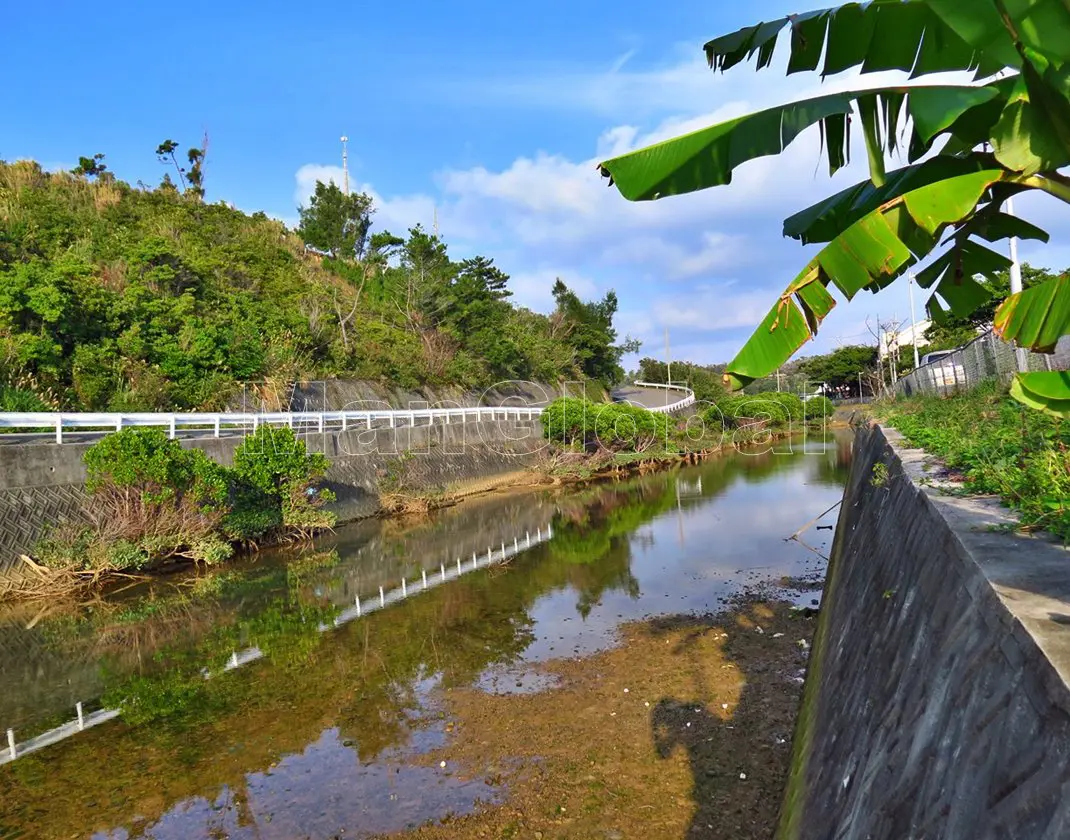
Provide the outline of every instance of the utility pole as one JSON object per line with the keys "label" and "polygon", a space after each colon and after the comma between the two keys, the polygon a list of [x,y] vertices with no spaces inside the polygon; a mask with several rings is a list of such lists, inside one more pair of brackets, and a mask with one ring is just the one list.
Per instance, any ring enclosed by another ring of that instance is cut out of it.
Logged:
{"label": "utility pole", "polygon": [[[1010,294],[1020,293],[1023,289],[1021,269],[1018,257],[1018,237],[1011,237],[1009,246],[1011,263],[1009,271],[1010,281]],[[1019,372],[1024,372],[1028,370],[1028,351],[1021,347],[1016,347],[1016,367]],[[1006,205],[1006,213],[1014,215],[1013,198],[1008,198]]]}
{"label": "utility pole", "polygon": [[671,374],[671,359],[669,335],[669,330],[667,326],[665,329],[665,345],[666,351],[667,373],[667,385],[672,385]]}
{"label": "utility pole", "polygon": [[781,391],[781,386],[780,382],[781,374],[779,366],[776,371],[776,376],[777,392],[780,393]]}
{"label": "utility pole", "polygon": [[348,162],[347,159],[347,149],[348,137],[345,135],[341,136],[342,150],[343,174],[343,192],[347,197],[349,194]]}
{"label": "utility pole", "polygon": [[908,272],[908,285],[910,305],[911,321],[911,330],[913,350],[914,364],[915,370],[920,366],[920,360],[917,342],[915,312],[913,289],[915,281],[913,272]]}
{"label": "utility pole", "polygon": [[858,392],[859,400],[861,401],[863,397],[862,384],[862,373],[860,370],[858,373]]}

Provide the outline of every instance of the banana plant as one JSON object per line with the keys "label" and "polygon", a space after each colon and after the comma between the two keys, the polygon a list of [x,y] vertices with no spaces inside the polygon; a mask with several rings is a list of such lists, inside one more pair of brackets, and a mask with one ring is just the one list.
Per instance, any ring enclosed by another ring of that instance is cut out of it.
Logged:
{"label": "banana plant", "polygon": [[[858,67],[860,74],[891,70],[908,71],[912,83],[825,94],[752,113],[604,161],[600,171],[629,201],[654,200],[731,183],[734,169],[750,160],[780,153],[805,130],[817,126],[830,175],[850,161],[852,122],[860,126],[869,165],[869,178],[785,219],[784,234],[802,242],[826,244],[784,291],[725,372],[725,383],[736,389],[775,370],[813,336],[836,303],[830,286],[849,301],[861,290],[876,292],[927,259],[933,260],[916,275],[920,286],[934,290],[926,306],[932,320],[968,315],[987,301],[987,290],[973,278],[1004,270],[1010,262],[988,245],[1013,236],[1047,241],[1047,232],[1003,210],[1007,201],[1022,192],[1041,191],[1070,204],[1070,179],[1060,171],[1070,163],[1070,3],[1065,0],[870,0],[764,22],[709,41],[704,47],[710,67],[723,72],[753,58],[758,71],[769,66],[783,35],[788,35],[787,73],[820,72],[822,78]],[[994,328],[1001,336],[1038,352],[1051,352],[1060,336],[1070,333],[1070,282],[1057,279],[1008,297],[997,310]],[[1070,417],[1070,375],[1044,372],[1018,374],[1011,393],[1027,405]],[[958,85],[914,83],[913,79],[949,71],[973,73],[972,82]],[[889,173],[884,161],[899,151],[908,164]]]}

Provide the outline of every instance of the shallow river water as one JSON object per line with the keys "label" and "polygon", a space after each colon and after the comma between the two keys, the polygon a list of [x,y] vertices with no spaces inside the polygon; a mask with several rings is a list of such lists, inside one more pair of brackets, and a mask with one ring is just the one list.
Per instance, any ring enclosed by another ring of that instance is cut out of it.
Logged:
{"label": "shallow river water", "polygon": [[[635,805],[620,804],[626,783],[614,792],[614,761],[672,781],[663,734],[679,715],[667,683],[690,667],[740,674],[720,646],[698,660],[693,640],[727,639],[702,617],[729,612],[742,591],[760,589],[768,600],[815,606],[833,531],[809,529],[803,544],[783,540],[838,500],[848,467],[849,443],[832,440],[780,444],[774,452],[729,454],[693,467],[577,489],[501,494],[463,503],[425,520],[370,522],[347,526],[312,546],[265,553],[235,566],[116,593],[79,606],[53,604],[0,611],[0,732],[10,728],[20,746],[49,731],[58,741],[0,766],[0,838],[364,838],[419,828],[430,836],[642,837],[627,809],[668,810],[655,837],[744,836],[717,832],[698,799],[718,770],[687,771],[686,756],[679,758],[678,791]],[[726,688],[715,675],[708,689],[678,688],[705,697],[692,713],[712,745],[746,689],[743,675]],[[120,716],[78,732],[76,703],[86,722],[118,709]],[[788,750],[789,728],[767,734],[772,750]],[[761,614],[754,613],[741,624],[763,635]],[[791,656],[790,626],[783,645],[769,662]],[[800,681],[783,667],[776,679]],[[662,648],[677,659],[654,662]],[[746,754],[752,748],[743,740],[731,748]],[[593,743],[552,743],[556,736]],[[575,779],[589,786],[580,798]],[[835,511],[817,524],[834,524]]]}

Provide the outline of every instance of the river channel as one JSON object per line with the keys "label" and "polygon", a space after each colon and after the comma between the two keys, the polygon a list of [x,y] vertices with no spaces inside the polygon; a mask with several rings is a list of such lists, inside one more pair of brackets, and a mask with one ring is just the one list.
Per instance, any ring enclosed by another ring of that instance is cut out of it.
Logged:
{"label": "river channel", "polygon": [[[700,465],[584,487],[504,493],[475,499],[417,521],[370,521],[347,526],[311,545],[263,553],[239,564],[112,593],[85,604],[21,605],[0,610],[0,734],[9,729],[22,750],[45,732],[57,739],[0,765],[0,838],[164,839],[441,837],[630,838],[767,837],[775,820],[820,588],[833,531],[810,528],[800,542],[783,539],[839,500],[849,463],[849,440],[828,438],[715,457]],[[816,524],[834,525],[835,511]]]}

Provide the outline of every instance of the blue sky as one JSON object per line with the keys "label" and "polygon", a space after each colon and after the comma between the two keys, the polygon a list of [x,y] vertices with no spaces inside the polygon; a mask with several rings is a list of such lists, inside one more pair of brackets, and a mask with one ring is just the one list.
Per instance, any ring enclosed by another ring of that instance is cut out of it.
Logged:
{"label": "blue sky", "polygon": [[[858,160],[831,183],[818,163],[816,135],[799,140],[784,157],[759,160],[738,171],[734,184],[702,195],[631,206],[599,181],[593,165],[600,157],[817,89],[818,80],[741,67],[717,77],[702,63],[701,44],[710,37],[800,8],[793,3],[562,2],[514,3],[457,0],[449,3],[82,3],[10,4],[0,32],[0,70],[7,82],[0,97],[0,159],[35,158],[47,166],[71,166],[79,156],[103,152],[111,169],[126,181],[157,183],[164,172],[152,152],[165,137],[193,146],[208,131],[207,197],[291,220],[317,178],[339,177],[341,133],[350,137],[351,182],[377,197],[377,224],[399,232],[418,222],[430,227],[436,207],[442,233],[456,257],[488,253],[512,276],[517,301],[545,310],[556,275],[589,296],[615,287],[621,300],[620,328],[644,339],[646,353],[660,352],[664,327],[671,329],[675,358],[726,362],[810,253],[779,234],[782,217],[865,175]],[[867,339],[865,317],[908,316],[903,284],[836,309],[809,353]],[[1026,259],[1060,268],[1070,264],[1070,230],[1056,208],[1041,200],[1018,208],[1052,229],[1053,246],[1022,248]]]}

